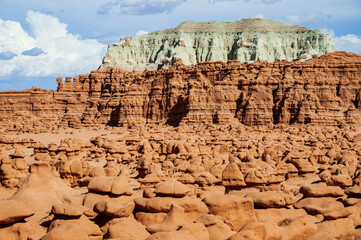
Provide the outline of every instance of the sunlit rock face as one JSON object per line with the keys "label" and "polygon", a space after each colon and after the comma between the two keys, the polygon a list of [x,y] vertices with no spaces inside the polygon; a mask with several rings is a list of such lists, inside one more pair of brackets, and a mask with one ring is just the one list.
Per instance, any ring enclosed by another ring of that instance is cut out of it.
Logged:
{"label": "sunlit rock face", "polygon": [[129,72],[119,68],[110,68],[97,70],[73,78],[67,77],[64,82],[59,77],[57,90],[48,91],[35,88],[23,91],[10,91],[0,92],[0,128],[22,129],[26,131],[36,128],[43,129],[62,127],[92,127],[104,125],[117,126],[139,126],[165,123],[174,126],[191,124],[208,126],[215,124],[227,125],[233,123],[255,126],[265,126],[283,124],[309,124],[325,126],[340,126],[344,124],[353,124],[357,125],[361,123],[361,55],[344,52],[333,52],[302,62],[298,60],[290,61],[277,61],[272,63],[258,61],[251,64],[244,64],[237,61],[214,61],[188,66],[178,62],[167,69],[155,71]]}
{"label": "sunlit rock face", "polygon": [[330,52],[337,51],[330,36],[320,31],[311,30],[305,27],[295,26],[274,21],[258,19],[243,19],[243,20],[232,22],[201,22],[187,21],[172,29],[154,32],[139,36],[123,38],[118,44],[109,44],[107,53],[100,68],[115,67],[120,67],[126,70],[154,70],[171,65],[177,60],[182,60],[185,65],[189,65],[209,61],[218,61],[239,60],[242,62],[251,62],[259,60],[264,61],[273,62],[277,60],[286,60],[290,61],[298,58],[305,60]]}

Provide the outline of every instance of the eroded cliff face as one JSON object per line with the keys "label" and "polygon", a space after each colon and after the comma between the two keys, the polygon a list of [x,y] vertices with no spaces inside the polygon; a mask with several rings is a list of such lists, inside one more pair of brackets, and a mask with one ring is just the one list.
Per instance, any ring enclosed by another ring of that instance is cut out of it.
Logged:
{"label": "eroded cliff face", "polygon": [[115,67],[119,67],[128,70],[155,70],[172,64],[179,59],[186,65],[196,64],[201,62],[216,61],[239,60],[242,62],[251,62],[259,60],[264,61],[273,62],[277,60],[286,60],[290,61],[299,57],[304,60],[330,52],[337,51],[330,36],[320,31],[315,31],[302,27],[285,24],[280,22],[258,19],[244,19],[239,21],[226,23],[218,22],[195,22],[191,21],[185,22],[173,29],[155,32],[139,36],[121,39],[120,43],[109,45],[107,53],[100,68]]}
{"label": "eroded cliff face", "polygon": [[296,124],[336,125],[361,123],[361,55],[344,52],[333,52],[305,62],[295,61],[279,61],[272,63],[258,61],[252,64],[243,64],[238,61],[200,63],[196,65],[187,66],[179,62],[169,68],[158,71],[128,72],[118,68],[97,70],[72,78],[66,78],[65,82],[58,78],[58,91],[47,91],[34,89],[18,92],[0,92],[0,120],[3,126],[17,128],[16,123],[29,128],[38,126],[59,127],[95,126],[101,124],[114,126],[140,124],[164,123],[176,126],[183,123],[206,124],[223,124],[238,122],[249,125]]}

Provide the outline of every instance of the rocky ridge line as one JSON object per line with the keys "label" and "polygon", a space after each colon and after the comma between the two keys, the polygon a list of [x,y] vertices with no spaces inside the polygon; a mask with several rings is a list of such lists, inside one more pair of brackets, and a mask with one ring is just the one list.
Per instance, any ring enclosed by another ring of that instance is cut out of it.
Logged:
{"label": "rocky ridge line", "polygon": [[157,124],[166,124],[176,126],[180,124],[220,124],[241,123],[246,125],[301,124],[313,124],[327,126],[339,126],[343,124],[360,124],[361,96],[360,90],[361,72],[361,56],[353,53],[335,52],[304,62],[297,60],[292,62],[278,61],[273,63],[259,62],[252,64],[243,64],[238,61],[201,63],[193,66],[188,66],[178,63],[168,69],[158,71],[128,72],[121,69],[101,69],[73,78],[67,77],[64,83],[61,78],[57,79],[59,85],[57,91],[47,91],[35,88],[24,91],[0,92],[0,120],[4,128],[17,130],[22,127],[24,131],[43,127],[48,128],[107,125],[114,126]]}

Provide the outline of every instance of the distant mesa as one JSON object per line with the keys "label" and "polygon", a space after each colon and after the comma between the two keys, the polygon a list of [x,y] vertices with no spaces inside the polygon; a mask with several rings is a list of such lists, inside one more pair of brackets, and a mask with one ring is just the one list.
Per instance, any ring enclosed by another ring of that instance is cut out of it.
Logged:
{"label": "distant mesa", "polygon": [[250,63],[258,60],[272,62],[279,60],[286,60],[290,61],[298,58],[305,60],[330,52],[337,51],[330,36],[318,30],[311,30],[305,27],[291,25],[275,21],[265,20],[256,18],[252,19],[245,19],[233,22],[203,22],[187,21],[172,29],[154,32],[143,35],[132,37],[122,38],[118,44],[112,44],[108,46],[108,50],[99,69],[111,67],[119,67],[129,71],[157,70],[169,66],[180,59],[185,65],[190,65],[210,61],[218,61],[239,60],[243,63]]}

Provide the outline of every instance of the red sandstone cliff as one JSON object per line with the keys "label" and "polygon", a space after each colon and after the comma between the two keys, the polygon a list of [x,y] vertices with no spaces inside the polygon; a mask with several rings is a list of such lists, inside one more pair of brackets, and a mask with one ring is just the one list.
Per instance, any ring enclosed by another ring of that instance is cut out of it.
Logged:
{"label": "red sandstone cliff", "polygon": [[59,87],[55,92],[36,89],[0,92],[0,120],[4,126],[18,127],[16,123],[32,128],[38,126],[52,127],[65,126],[91,126],[101,124],[106,124],[114,126],[126,124],[165,123],[176,125],[184,122],[191,123],[225,123],[238,119],[242,124],[250,125],[307,123],[324,125],[361,124],[361,55],[344,52],[333,52],[305,62],[298,61],[258,62],[251,64],[242,64],[238,61],[220,62],[207,62],[189,66],[178,63],[168,69],[158,71],[128,72],[118,69],[105,69],[93,71],[73,79],[67,78],[64,83],[58,78]]}

